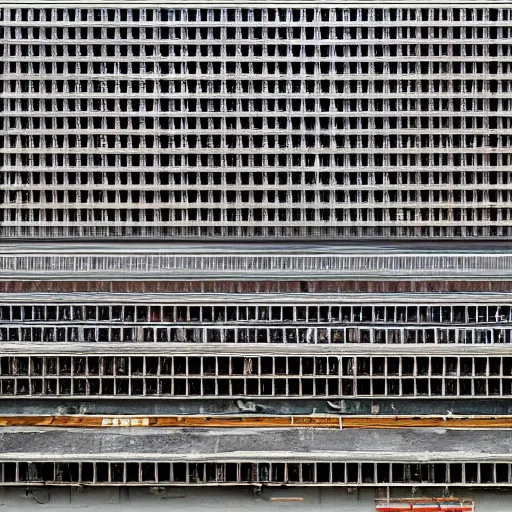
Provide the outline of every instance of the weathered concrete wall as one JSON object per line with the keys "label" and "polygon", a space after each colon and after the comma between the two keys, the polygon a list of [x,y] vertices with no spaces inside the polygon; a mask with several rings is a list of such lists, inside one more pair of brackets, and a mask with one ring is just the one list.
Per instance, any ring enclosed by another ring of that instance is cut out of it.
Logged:
{"label": "weathered concrete wall", "polygon": [[[103,510],[107,512],[115,512],[129,510],[188,512],[203,512],[206,508],[210,511],[242,510],[257,511],[286,510],[290,511],[361,512],[375,512],[374,500],[376,493],[373,489],[350,493],[346,490],[322,488],[312,489],[265,489],[261,497],[253,496],[251,489],[170,489],[160,494],[148,489],[127,489],[105,488],[103,489],[37,489],[27,492],[23,489],[0,490],[0,506],[11,512],[24,512],[35,509],[47,511],[86,510]],[[512,508],[512,492],[498,491],[489,492],[477,490],[473,491],[463,490],[457,496],[475,499],[476,512],[510,512]],[[275,502],[272,498],[300,497],[304,501],[284,502]],[[385,494],[383,489],[377,495],[384,498]],[[442,489],[436,494],[442,497]],[[417,492],[416,497],[425,496]]]}

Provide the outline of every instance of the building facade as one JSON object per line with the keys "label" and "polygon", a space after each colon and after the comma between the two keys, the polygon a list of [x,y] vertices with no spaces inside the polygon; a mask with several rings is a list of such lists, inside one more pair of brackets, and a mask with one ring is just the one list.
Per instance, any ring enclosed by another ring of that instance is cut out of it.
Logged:
{"label": "building facade", "polygon": [[511,486],[512,308],[511,180],[512,4],[505,2],[380,2],[294,3],[200,2],[186,6],[173,2],[46,1],[0,3],[0,238],[0,403],[0,486],[36,487],[45,485],[138,487],[247,486],[256,491],[277,486],[368,488],[376,499],[418,492],[432,496]]}
{"label": "building facade", "polygon": [[365,1],[264,7],[244,3],[216,7],[210,3],[185,8],[171,3],[167,9],[144,1],[129,8],[110,2],[79,2],[71,6],[59,2],[5,3],[0,20],[2,35],[2,204],[0,220],[3,238],[236,238],[270,237],[303,238],[463,238],[510,237],[510,9],[502,2],[443,5],[399,2],[388,6]]}

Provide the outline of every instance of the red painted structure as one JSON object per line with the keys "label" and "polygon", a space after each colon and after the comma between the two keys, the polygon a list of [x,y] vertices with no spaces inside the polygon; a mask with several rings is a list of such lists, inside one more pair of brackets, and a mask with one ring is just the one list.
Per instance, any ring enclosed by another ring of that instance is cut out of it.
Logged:
{"label": "red painted structure", "polygon": [[376,504],[376,512],[402,512],[406,511],[423,512],[474,512],[475,506],[473,500],[463,500],[456,498],[404,498],[406,499],[388,500],[378,500]]}

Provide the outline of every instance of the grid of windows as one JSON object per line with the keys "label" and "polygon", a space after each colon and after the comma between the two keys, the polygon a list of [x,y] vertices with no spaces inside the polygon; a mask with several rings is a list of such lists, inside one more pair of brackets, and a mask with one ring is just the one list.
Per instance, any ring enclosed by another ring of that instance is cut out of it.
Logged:
{"label": "grid of windows", "polygon": [[491,398],[512,396],[512,357],[490,356],[284,356],[223,356],[219,355],[203,356],[178,355],[154,356],[126,355],[96,356],[4,356],[0,358],[0,396],[65,396],[87,395],[98,397],[126,396],[143,397],[232,397],[249,396],[285,398],[314,397],[428,397]]}
{"label": "grid of windows", "polygon": [[4,237],[446,237],[507,237],[512,234],[511,193],[511,9],[487,7],[299,8],[6,8],[0,11],[3,53],[0,59],[2,111],[0,119],[0,235]]}
{"label": "grid of windows", "polygon": [[248,485],[252,484],[275,485],[288,485],[371,486],[378,485],[398,487],[425,486],[510,486],[512,482],[511,463],[446,462],[424,463],[324,462],[195,462],[140,462],[136,461],[120,462],[50,462],[0,462],[0,485],[66,485],[79,483],[86,485],[193,485]]}
{"label": "grid of windows", "polygon": [[0,341],[17,342],[102,342],[253,343],[312,344],[370,343],[379,344],[507,344],[512,343],[512,307],[507,304],[448,304],[402,305],[390,304],[364,305],[349,304],[335,305],[267,305],[263,304],[223,305],[150,304],[84,305],[71,304],[9,305],[0,303]]}

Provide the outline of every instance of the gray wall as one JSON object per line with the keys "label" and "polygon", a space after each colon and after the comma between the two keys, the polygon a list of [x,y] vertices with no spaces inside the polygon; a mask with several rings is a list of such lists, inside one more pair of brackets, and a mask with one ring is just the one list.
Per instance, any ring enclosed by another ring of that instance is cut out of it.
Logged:
{"label": "gray wall", "polygon": [[[94,489],[36,489],[27,492],[23,489],[0,489],[0,509],[12,512],[18,512],[36,509],[48,511],[81,510],[100,510],[104,512],[115,512],[123,510],[158,510],[195,512],[237,510],[265,511],[272,510],[358,512],[375,512],[374,501],[376,493],[373,489],[350,493],[342,489],[301,489],[287,488],[265,489],[260,497],[254,496],[251,489],[167,489],[159,495],[147,489],[135,489]],[[504,491],[487,492],[478,490],[474,491],[466,489],[454,494],[460,497],[474,498],[477,512],[510,512],[512,508],[512,493]],[[303,497],[303,502],[272,502],[270,498]],[[442,497],[442,488],[436,495]],[[426,495],[419,492],[416,497]]]}

